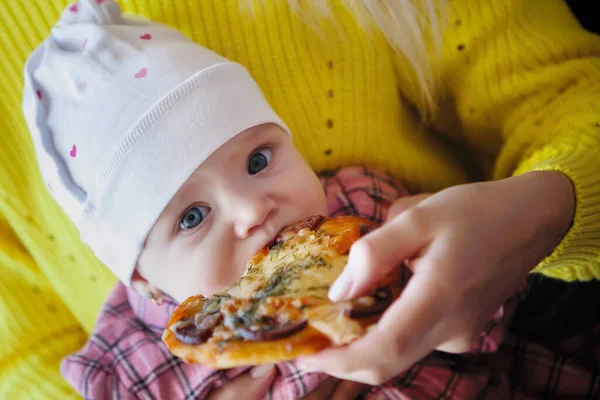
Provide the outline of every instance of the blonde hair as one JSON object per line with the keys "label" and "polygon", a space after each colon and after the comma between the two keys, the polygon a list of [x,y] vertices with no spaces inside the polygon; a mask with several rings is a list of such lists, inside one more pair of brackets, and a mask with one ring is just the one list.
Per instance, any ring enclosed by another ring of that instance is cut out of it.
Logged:
{"label": "blonde hair", "polygon": [[[388,41],[402,62],[397,63],[402,68],[401,73],[405,73],[412,78],[413,91],[416,95],[413,100],[423,119],[427,120],[433,117],[438,106],[439,79],[434,66],[441,57],[443,24],[447,0],[337,0],[346,5],[355,15],[358,21],[367,32],[374,28],[379,30]],[[330,15],[329,0],[286,0],[295,11],[301,10],[304,14],[308,9],[314,10],[323,15]]]}

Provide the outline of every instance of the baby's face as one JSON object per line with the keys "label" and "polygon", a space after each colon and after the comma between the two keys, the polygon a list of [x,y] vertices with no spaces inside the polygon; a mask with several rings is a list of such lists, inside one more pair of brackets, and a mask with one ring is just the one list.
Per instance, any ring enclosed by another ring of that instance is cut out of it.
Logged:
{"label": "baby's face", "polygon": [[139,273],[148,281],[180,302],[195,294],[209,295],[235,282],[244,272],[247,261],[258,251],[271,242],[282,228],[312,214],[325,214],[327,210],[326,197],[318,179],[294,146],[291,138],[276,125],[269,124],[252,128],[236,136],[216,151],[200,166],[180,189],[162,213],[149,234],[138,262]]}

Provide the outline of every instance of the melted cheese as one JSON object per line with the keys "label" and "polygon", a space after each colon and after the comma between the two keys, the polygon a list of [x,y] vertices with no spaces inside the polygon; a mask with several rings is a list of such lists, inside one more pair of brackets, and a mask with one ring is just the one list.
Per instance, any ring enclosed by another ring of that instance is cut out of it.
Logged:
{"label": "melted cheese", "polygon": [[264,253],[256,255],[248,264],[246,271],[239,281],[228,291],[231,296],[244,298],[274,295],[283,296],[287,295],[294,296],[311,295],[326,300],[329,287],[341,273],[347,262],[348,255],[340,255],[334,248],[329,246],[330,237],[323,232],[316,233],[305,229],[294,235],[290,234],[285,238],[283,243],[274,247],[265,255]]}

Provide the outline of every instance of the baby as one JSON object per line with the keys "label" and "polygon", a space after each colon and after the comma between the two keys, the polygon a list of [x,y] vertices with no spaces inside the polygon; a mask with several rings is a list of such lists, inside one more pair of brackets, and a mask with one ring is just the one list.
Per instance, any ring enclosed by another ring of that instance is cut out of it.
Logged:
{"label": "baby", "polygon": [[[198,45],[171,28],[140,19],[125,18],[114,1],[83,0],[66,8],[50,36],[29,57],[25,69],[24,113],[31,133],[41,172],[52,195],[80,231],[82,239],[121,282],[108,299],[86,347],[63,362],[62,373],[84,398],[148,396],[162,398],[203,397],[246,369],[240,368],[219,374],[201,365],[185,365],[167,352],[159,337],[175,304],[198,292],[208,296],[239,279],[249,258],[273,239],[282,228],[312,214],[340,214],[348,211],[382,222],[392,201],[408,192],[390,177],[361,167],[345,168],[319,179],[295,148],[290,131],[269,104],[246,69]],[[454,395],[467,398],[484,389],[488,382],[486,370],[461,369],[448,360],[432,359],[423,361],[418,371],[374,391],[417,393],[425,386],[442,388],[459,373],[459,384],[453,384]],[[301,372],[290,361],[277,366],[279,374],[270,391],[273,398],[299,398],[316,387],[326,376]],[[502,337],[502,327],[496,318],[482,335],[475,352],[495,350]]]}

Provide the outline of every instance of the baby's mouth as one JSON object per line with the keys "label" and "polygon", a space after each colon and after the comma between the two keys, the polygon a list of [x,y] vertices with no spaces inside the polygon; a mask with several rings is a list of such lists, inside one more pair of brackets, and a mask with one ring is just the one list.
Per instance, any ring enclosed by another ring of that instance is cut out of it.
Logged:
{"label": "baby's mouth", "polygon": [[272,239],[271,239],[265,244],[264,249],[265,247],[268,251],[269,250],[276,244],[276,240],[279,235],[279,232],[277,232]]}
{"label": "baby's mouth", "polygon": [[276,241],[277,233],[273,238],[267,241],[263,246],[258,249],[257,250],[254,254],[257,254],[261,252],[268,253],[273,246],[275,245]]}

